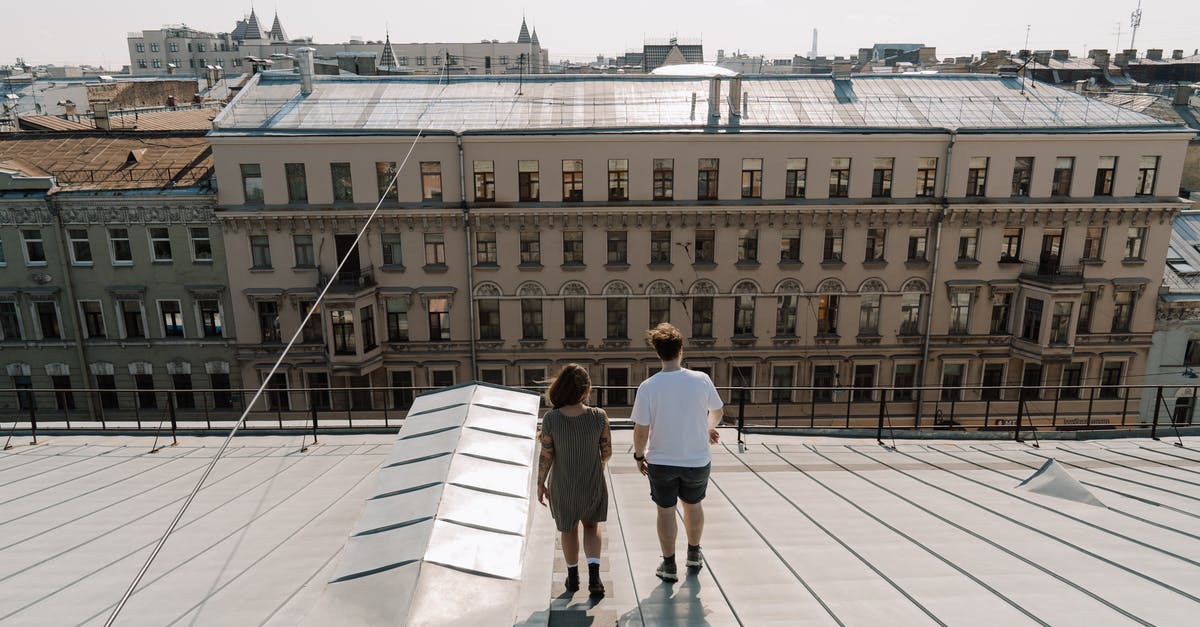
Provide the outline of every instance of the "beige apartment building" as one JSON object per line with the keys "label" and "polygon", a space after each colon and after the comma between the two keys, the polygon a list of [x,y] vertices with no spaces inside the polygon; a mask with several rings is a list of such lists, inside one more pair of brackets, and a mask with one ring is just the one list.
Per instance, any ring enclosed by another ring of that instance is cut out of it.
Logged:
{"label": "beige apartment building", "polygon": [[[298,411],[316,405],[404,408],[407,392],[378,393],[367,388],[445,385],[475,379],[514,385],[533,384],[572,360],[588,366],[597,385],[634,386],[658,367],[641,334],[659,321],[670,321],[687,334],[686,365],[710,372],[718,386],[774,387],[747,395],[748,415],[820,418],[876,415],[883,400],[891,417],[965,420],[1022,393],[1031,406],[1062,402],[1064,413],[1111,413],[1127,402],[1118,385],[1141,382],[1172,221],[1185,202],[1175,197],[1190,131],[1048,86],[997,76],[754,77],[727,79],[597,76],[494,80],[365,79],[267,74],[259,75],[213,124],[212,140],[244,385],[256,386],[326,284],[333,284],[272,386],[271,403]],[[617,388],[598,400],[623,416],[633,394]],[[347,396],[283,391],[326,386],[365,388]],[[356,249],[352,243],[382,195],[383,201]]]}

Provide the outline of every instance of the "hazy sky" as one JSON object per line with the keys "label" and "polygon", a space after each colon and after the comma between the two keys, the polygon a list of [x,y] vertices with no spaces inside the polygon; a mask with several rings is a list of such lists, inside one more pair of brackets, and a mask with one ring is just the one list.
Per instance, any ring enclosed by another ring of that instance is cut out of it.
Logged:
{"label": "hazy sky", "polygon": [[[583,60],[639,48],[644,38],[702,38],[707,60],[715,59],[717,49],[780,57],[809,51],[813,27],[819,29],[819,52],[829,55],[848,55],[877,42],[918,42],[937,47],[939,57],[973,54],[986,50],[1023,48],[1028,25],[1031,49],[1068,48],[1078,56],[1090,48],[1116,49],[1120,24],[1120,48],[1130,47],[1130,13],[1136,8],[1137,0],[1055,0],[1036,2],[988,2],[957,0],[817,2],[790,0],[696,0],[670,3],[622,0],[583,2],[525,0],[521,3],[474,0],[442,1],[353,0],[348,2],[283,0],[254,4],[265,28],[270,25],[276,7],[289,37],[310,36],[323,43],[343,42],[354,36],[383,40],[386,22],[394,41],[473,41],[483,39],[515,40],[523,12],[553,59]],[[22,17],[30,12],[8,12],[0,27],[0,64],[12,63],[19,55],[31,63],[128,65],[127,32],[181,23],[206,31],[231,31],[237,18],[249,13],[251,3],[239,0],[209,0],[193,3],[156,3],[139,0],[111,0],[105,3],[61,0],[38,20]],[[1143,17],[1136,41],[1137,48],[1185,49],[1188,54],[1200,46],[1200,0],[1145,0],[1142,4]]]}

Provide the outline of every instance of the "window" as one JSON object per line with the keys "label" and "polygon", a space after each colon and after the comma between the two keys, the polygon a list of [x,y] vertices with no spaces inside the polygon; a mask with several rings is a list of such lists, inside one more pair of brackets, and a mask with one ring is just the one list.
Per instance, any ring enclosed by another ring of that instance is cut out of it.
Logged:
{"label": "window", "polygon": [[628,339],[628,298],[621,295],[609,295],[606,299],[606,338],[613,339]]}
{"label": "window", "polygon": [[[79,301],[79,306],[84,328],[86,338],[106,338],[107,336],[102,306],[100,301],[90,300]],[[0,302],[0,307],[4,304]]]}
{"label": "window", "polygon": [[583,200],[583,161],[578,159],[562,161],[562,198],[564,202],[579,202]]}
{"label": "window", "polygon": [[899,335],[919,335],[921,332],[921,311],[922,297],[921,293],[907,292],[901,296],[901,317],[899,331]]}
{"label": "window", "polygon": [[916,197],[936,197],[936,177],[938,161],[938,157],[921,157],[918,161],[918,165],[916,181]]}
{"label": "window", "polygon": [[1015,160],[1012,181],[1011,197],[1030,197],[1030,187],[1034,163],[1034,157],[1017,157]]}
{"label": "window", "polygon": [[1026,298],[1021,334],[1022,339],[1033,342],[1039,342],[1044,303],[1041,299]]}
{"label": "window", "polygon": [[148,67],[144,58],[140,58],[136,60],[139,68],[144,69]]}
{"label": "window", "polygon": [[840,296],[835,294],[821,294],[818,300],[818,312],[817,329],[819,335],[838,335],[837,321]]}
{"label": "window", "polygon": [[397,62],[398,66],[408,66],[408,57],[405,55],[399,55],[397,58]]}
{"label": "window", "polygon": [[[322,313],[321,312],[315,301],[301,301],[300,305],[301,321],[303,322],[301,340],[304,343],[324,344]],[[306,322],[303,321],[306,316],[308,317]]]}
{"label": "window", "polygon": [[431,370],[430,374],[432,386],[436,388],[448,387],[454,385],[454,369],[440,369],[438,370]]}
{"label": "window", "polygon": [[381,200],[389,202],[398,202],[398,181],[395,181],[397,171],[396,162],[376,162],[375,164],[378,194]]}
{"label": "window", "polygon": [[564,316],[564,337],[567,339],[581,339],[586,337],[585,299],[579,296],[571,296],[563,299]]}
{"label": "window", "polygon": [[874,158],[874,165],[872,183],[872,197],[877,198],[886,198],[891,197],[892,193],[894,158]]}
{"label": "window", "polygon": [[441,162],[420,162],[422,193],[422,199],[428,201],[439,201],[443,200],[441,169]]}
{"label": "window", "polygon": [[1086,260],[1100,260],[1102,257],[1102,250],[1105,231],[1105,227],[1088,227],[1085,236],[1082,258]]}
{"label": "window", "polygon": [[806,190],[806,182],[807,158],[788,158],[786,161],[786,167],[785,196],[788,198],[804,198]]}
{"label": "window", "polygon": [[981,400],[999,400],[1001,397],[1001,388],[1004,383],[1004,375],[1005,367],[1003,363],[986,363],[982,375],[980,396]]}
{"label": "window", "polygon": [[1079,399],[1082,380],[1083,364],[1076,362],[1063,367],[1061,378],[1061,385],[1065,387],[1059,389],[1059,398],[1064,399]]}
{"label": "window", "polygon": [[181,306],[179,300],[164,300],[158,302],[163,332],[163,337],[185,337],[183,317]]}
{"label": "window", "polygon": [[627,231],[607,231],[607,265],[614,266],[623,266],[628,265],[627,250],[628,244],[627,235]]}
{"label": "window", "polygon": [[430,341],[449,341],[451,338],[450,334],[449,315],[449,301],[445,298],[430,298],[428,306],[429,330]]}
{"label": "window", "polygon": [[885,260],[886,244],[886,229],[880,228],[868,228],[866,236],[866,246],[864,262],[882,262]]}
{"label": "window", "polygon": [[864,336],[874,336],[879,335],[879,329],[881,302],[881,294],[864,294],[860,296],[860,316],[858,334]]}
{"label": "window", "polygon": [[137,42],[135,45],[135,51],[139,53],[145,53],[146,49],[145,43],[141,42]]}
{"label": "window", "polygon": [[1073,307],[1073,303],[1069,302],[1055,302],[1051,323],[1049,343],[1052,345],[1064,345],[1069,343],[1069,325],[1072,314]]}
{"label": "window", "polygon": [[719,159],[713,158],[700,158],[698,162],[697,197],[698,200],[717,200],[718,192]]}
{"label": "window", "polygon": [[368,305],[360,308],[360,321],[362,329],[363,345],[364,352],[369,351],[377,347],[375,323],[374,320],[374,305]]}
{"label": "window", "polygon": [[212,373],[210,376],[210,385],[213,390],[213,403],[215,408],[222,409],[228,409],[233,407],[233,398],[230,389],[229,373]]}
{"label": "window", "polygon": [[653,200],[673,200],[673,159],[653,159]]}
{"label": "window", "polygon": [[832,158],[829,182],[829,198],[843,198],[848,197],[848,192],[851,158]]}
{"label": "window", "polygon": [[1094,192],[1096,196],[1112,196],[1114,184],[1117,156],[1101,156],[1099,159]]}
{"label": "window", "polygon": [[951,309],[950,314],[949,329],[949,333],[953,335],[963,335],[969,333],[969,322],[970,316],[971,294],[965,291],[956,291],[951,294],[950,305]]}
{"label": "window", "polygon": [[540,231],[520,231],[520,261],[521,265],[534,266],[540,266]]}
{"label": "window", "polygon": [[425,56],[421,55],[417,55],[419,56],[416,56],[416,65],[418,66],[422,66],[426,65],[426,60]]}
{"label": "window", "polygon": [[827,228],[824,235],[823,262],[843,262],[844,229],[837,229]]}
{"label": "window", "polygon": [[1011,316],[1013,293],[1009,292],[1001,292],[996,294],[993,302],[989,329],[989,333],[994,334],[1009,334],[1009,323]]}
{"label": "window", "polygon": [[1095,301],[1098,293],[1091,291],[1083,291],[1081,295],[1079,316],[1077,321],[1076,334],[1090,333]]}
{"label": "window", "polygon": [[758,240],[758,233],[757,229],[739,229],[738,246],[738,256],[737,263],[742,264],[757,264]]}
{"label": "window", "polygon": [[1125,248],[1125,259],[1130,260],[1143,260],[1146,237],[1148,228],[1144,227],[1128,227]]}
{"label": "window", "polygon": [[149,374],[135,374],[133,376],[136,388],[140,391],[137,393],[138,407],[142,409],[157,408],[157,397],[154,391],[153,375]]}
{"label": "window", "polygon": [[563,231],[563,265],[583,265],[583,236],[582,231]]}
{"label": "window", "polygon": [[332,309],[330,312],[335,354],[342,355],[352,355],[357,352],[353,317],[353,310],[345,309]]}
{"label": "window", "polygon": [[968,170],[966,194],[967,197],[981,197],[985,195],[989,157],[970,157],[968,165]]}
{"label": "window", "polygon": [[34,308],[41,333],[41,339],[63,339],[62,329],[59,318],[57,304],[52,301],[38,301],[34,303]]}
{"label": "window", "polygon": [[814,402],[828,402],[832,401],[832,392],[837,384],[836,366],[832,365],[815,365],[813,372],[812,393]]}
{"label": "window", "polygon": [[1184,363],[1185,366],[1195,366],[1200,365],[1200,340],[1194,339],[1188,339],[1185,350]]}
{"label": "window", "polygon": [[42,266],[47,264],[43,238],[41,230],[37,229],[22,229],[21,231],[25,254],[26,265],[31,266]]}
{"label": "window", "polygon": [[898,401],[908,401],[913,399],[913,390],[915,386],[915,364],[897,364],[894,369],[892,399]]}
{"label": "window", "polygon": [[797,323],[798,303],[798,296],[791,294],[782,295],[777,298],[777,303],[776,336],[794,336]]}
{"label": "window", "polygon": [[391,297],[385,299],[387,334],[388,342],[403,342],[409,340],[408,315],[408,307],[409,301],[407,297]]}
{"label": "window", "polygon": [[609,201],[623,201],[629,199],[628,189],[629,183],[629,176],[628,159],[608,159],[608,197]]}
{"label": "window", "polygon": [[60,410],[74,410],[76,406],[72,390],[71,380],[69,376],[59,375],[52,375],[51,379],[55,392],[56,408]]}
{"label": "window", "polygon": [[311,235],[293,235],[293,244],[295,264],[296,267],[315,267],[315,257],[314,253],[313,240]]}
{"label": "window", "polygon": [[[290,410],[290,401],[288,389],[288,379],[286,373],[278,372],[270,378],[265,388],[268,409],[273,410]],[[262,373],[265,379],[266,373]]]}
{"label": "window", "polygon": [[426,266],[444,266],[446,262],[445,251],[444,234],[440,233],[426,233],[424,237],[425,247],[425,262]]}
{"label": "window", "polygon": [[793,401],[793,394],[794,376],[795,368],[792,366],[783,366],[777,365],[772,367],[771,382],[771,387],[776,389],[771,390],[771,403],[789,403]]}
{"label": "window", "polygon": [[978,232],[978,228],[961,228],[960,232],[957,261],[977,261]]}
{"label": "window", "polygon": [[730,366],[730,384],[734,389],[730,389],[730,405],[739,405],[743,403],[748,404],[753,402],[752,399],[753,391],[745,389],[754,385],[754,370],[753,366]]}
{"label": "window", "polygon": [[543,340],[543,302],[540,296],[537,298],[521,298],[522,320],[522,340]]}
{"label": "window", "polygon": [[1130,331],[1135,297],[1134,292],[1129,290],[1117,290],[1114,295],[1115,298],[1112,325],[1112,332],[1126,332]]}
{"label": "window", "polygon": [[523,202],[534,202],[538,201],[540,197],[539,182],[539,162],[535,160],[520,160],[518,163],[518,182],[519,200]]}
{"label": "window", "polygon": [[212,299],[197,300],[197,307],[199,312],[200,324],[203,336],[207,338],[223,337],[223,326],[222,317],[218,300]]}
{"label": "window", "polygon": [[1070,196],[1074,165],[1074,157],[1058,157],[1055,163],[1055,167],[1053,175],[1051,195],[1055,196]]}
{"label": "window", "polygon": [[281,341],[278,311],[278,303],[274,301],[259,301],[257,304],[257,312],[261,341],[263,343],[276,343]]}
{"label": "window", "polygon": [[351,167],[350,163],[342,162],[335,162],[330,164],[333,193],[333,198],[334,202],[353,202],[353,189]]}
{"label": "window", "polygon": [[927,261],[926,255],[928,230],[924,228],[913,228],[909,230],[907,260],[911,262],[922,262]]}
{"label": "window", "polygon": [[649,326],[652,328],[663,322],[668,322],[670,318],[671,300],[670,296],[664,295],[656,295],[650,297],[648,300],[649,316]]}
{"label": "window", "polygon": [[946,401],[957,401],[961,400],[961,388],[963,381],[964,364],[958,363],[952,363],[950,364],[944,364],[941,387],[941,400]]}
{"label": "window", "polygon": [[264,235],[257,235],[255,236],[250,236],[250,242],[252,257],[252,268],[259,269],[268,269],[272,267],[271,255],[268,236]]}
{"label": "window", "polygon": [[209,231],[207,227],[191,227],[189,230],[192,248],[193,262],[211,262],[213,259],[213,255]]}
{"label": "window", "polygon": [[741,194],[742,198],[762,198],[762,164],[763,160],[760,158],[744,158],[742,161],[742,189]]}
{"label": "window", "polygon": [[795,262],[797,263],[801,261],[801,251],[800,246],[801,242],[799,229],[783,229],[781,232],[780,249],[780,262]]}
{"label": "window", "polygon": [[146,338],[146,332],[141,301],[137,300],[119,300],[118,307],[121,312],[125,338]]}
{"label": "window", "polygon": [[475,192],[475,200],[479,202],[495,200],[495,184],[494,161],[474,161],[473,165]]}
{"label": "window", "polygon": [[4,241],[0,240],[0,267],[5,267],[7,264],[7,262],[4,250],[3,242]]}
{"label": "window", "polygon": [[1000,263],[1011,263],[1020,262],[1022,235],[1022,227],[1011,227],[1004,229],[1002,239],[1002,248],[1000,258]]}
{"label": "window", "polygon": [[164,227],[151,227],[149,230],[152,258],[153,262],[171,262],[173,258],[170,236],[168,228]]}
{"label": "window", "polygon": [[868,402],[874,400],[875,373],[876,369],[875,365],[869,364],[857,364],[854,368],[854,375],[852,399],[857,402]]}
{"label": "window", "polygon": [[331,409],[331,398],[328,372],[307,372],[307,384],[310,409],[321,409],[326,410]]}
{"label": "window", "polygon": [[692,298],[692,337],[697,338],[712,338],[713,328],[713,297],[710,295],[697,295]]}
{"label": "window", "polygon": [[285,177],[289,203],[297,204],[300,203],[307,203],[308,199],[305,167],[305,163],[284,163]]}
{"label": "window", "polygon": [[93,259],[88,232],[86,229],[68,229],[68,241],[72,265],[89,266],[93,264]]}
{"label": "window", "polygon": [[1147,196],[1154,195],[1157,171],[1160,157],[1156,156],[1142,156],[1139,161],[1139,167],[1136,191],[1136,195],[1141,196]]}
{"label": "window", "polygon": [[751,336],[754,334],[755,300],[755,295],[748,293],[740,293],[736,295],[734,305],[734,335]]}
{"label": "window", "polygon": [[671,232],[662,230],[651,231],[651,237],[650,264],[671,264]]}
{"label": "window", "polygon": [[500,302],[497,298],[479,298],[477,303],[479,330],[479,339],[484,340],[497,341],[501,339]]}
{"label": "window", "polygon": [[496,231],[476,231],[475,235],[476,243],[476,264],[483,266],[496,266],[498,262],[497,243]]}
{"label": "window", "polygon": [[406,410],[410,408],[413,402],[415,396],[413,382],[413,376],[411,371],[391,371],[391,377],[392,397],[393,406],[397,409]]}
{"label": "window", "polygon": [[124,228],[109,228],[108,231],[113,265],[132,265],[133,258],[128,229]]}
{"label": "window", "polygon": [[708,229],[697,229],[695,232],[695,259],[694,263],[701,264],[711,264],[715,262],[715,231]]}
{"label": "window", "polygon": [[260,164],[240,164],[240,170],[245,203],[250,204],[262,204],[264,200],[263,189],[263,182]]}
{"label": "window", "polygon": [[1124,364],[1121,362],[1104,362],[1101,377],[1101,387],[1099,393],[1099,398],[1112,399],[1119,398],[1121,390],[1119,386],[1121,385]]}

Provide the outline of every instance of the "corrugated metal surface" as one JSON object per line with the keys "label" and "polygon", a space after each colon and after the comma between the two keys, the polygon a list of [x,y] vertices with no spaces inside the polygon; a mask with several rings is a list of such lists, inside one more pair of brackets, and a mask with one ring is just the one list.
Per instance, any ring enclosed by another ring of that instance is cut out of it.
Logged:
{"label": "corrugated metal surface", "polygon": [[[1181,294],[1189,293],[1193,294],[1200,293],[1200,248],[1200,211],[1183,211],[1176,219],[1173,225],[1167,263],[1164,269],[1163,286],[1172,293]],[[1196,272],[1188,271],[1195,268]]]}
{"label": "corrugated metal surface", "polygon": [[[114,114],[111,118],[111,129],[123,131],[156,131],[191,130],[206,131],[212,128],[212,120],[220,112],[219,108],[210,107],[205,108]],[[28,115],[20,117],[19,122],[22,128],[30,130],[69,131],[92,131],[97,129],[94,119],[90,117],[81,117],[77,120],[49,115]]]}
{"label": "corrugated metal surface", "polygon": [[153,189],[167,187],[190,187],[204,184],[212,175],[212,155],[209,140],[194,131],[190,136],[152,137],[99,134],[94,131],[89,134],[61,133],[57,134],[13,133],[0,137],[0,160],[15,160],[34,166],[56,177],[57,184],[63,191]]}
{"label": "corrugated metal surface", "polygon": [[[268,73],[243,92],[215,121],[216,132],[357,131],[431,130],[442,131],[652,130],[705,127],[709,92],[707,79],[649,76],[491,77],[452,78],[449,82],[430,77],[315,77],[313,94],[300,96],[298,76]],[[1049,85],[990,75],[862,75],[836,80],[830,76],[746,77],[742,80],[747,115],[738,121],[743,129],[765,128],[985,128],[1041,130],[1055,128],[1168,127],[1160,120]],[[721,104],[721,125],[731,123],[727,105]],[[728,96],[731,82],[722,83],[722,101]]]}

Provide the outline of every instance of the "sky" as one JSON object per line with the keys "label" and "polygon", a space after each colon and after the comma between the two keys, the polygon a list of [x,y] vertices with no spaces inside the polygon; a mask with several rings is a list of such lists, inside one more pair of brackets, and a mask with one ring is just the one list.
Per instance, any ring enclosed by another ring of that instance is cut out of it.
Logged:
{"label": "sky", "polygon": [[[640,48],[644,39],[662,39],[676,34],[682,39],[702,39],[706,60],[714,60],[718,49],[781,59],[810,50],[813,27],[819,30],[818,52],[827,56],[852,54],[875,43],[922,43],[936,47],[939,57],[978,55],[982,50],[1011,49],[1035,49],[1065,48],[1082,57],[1091,48],[1117,49],[1130,45],[1130,16],[1138,0],[968,2],[961,0],[802,2],[795,0],[694,0],[669,3],[622,0],[583,3],[548,0],[524,0],[520,4],[478,0],[436,1],[356,0],[340,3],[280,0],[254,5],[264,27],[269,26],[276,10],[289,37],[312,36],[317,43],[338,43],[359,35],[366,40],[383,39],[386,28],[394,41],[477,41],[483,39],[515,40],[523,13],[554,60],[584,61]],[[101,64],[110,69],[129,63],[126,33],[182,23],[201,30],[227,32],[252,8],[246,0],[208,0],[198,3],[150,3],[143,0],[110,0],[102,5],[80,0],[59,0],[53,13],[61,19],[22,19],[10,11],[0,25],[0,65],[13,63],[18,56],[33,64]],[[1137,48],[1184,49],[1189,55],[1200,46],[1200,0],[1143,0]]]}

